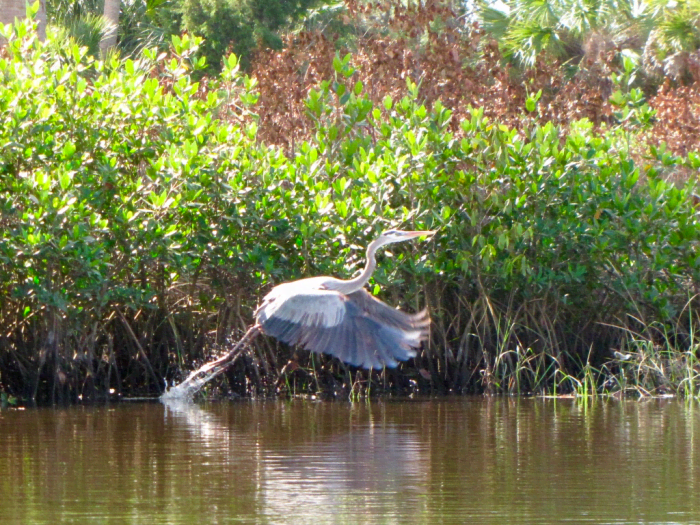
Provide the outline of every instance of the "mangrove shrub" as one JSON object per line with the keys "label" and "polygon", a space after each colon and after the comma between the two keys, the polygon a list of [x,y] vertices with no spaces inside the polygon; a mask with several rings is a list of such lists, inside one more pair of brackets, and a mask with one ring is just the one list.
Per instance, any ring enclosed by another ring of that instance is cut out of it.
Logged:
{"label": "mangrove shrub", "polygon": [[239,73],[236,57],[227,57],[221,76],[199,84],[192,76],[205,63],[195,55],[198,38],[175,38],[169,56],[146,50],[136,59],[93,60],[82,47],[41,43],[22,24],[4,29],[9,42],[0,56],[0,390],[28,399],[48,400],[108,397],[113,394],[155,393],[222,347],[249,324],[257,300],[273,283],[325,273],[347,278],[361,265],[365,245],[383,229],[397,227],[439,230],[431,244],[397,247],[383,256],[369,289],[407,310],[430,306],[434,321],[431,342],[420,356],[394,371],[360,377],[331,359],[301,353],[286,367],[292,351],[262,337],[228,374],[227,388],[242,394],[269,395],[280,391],[346,393],[358,384],[402,391],[545,391],[574,388],[573,376],[594,366],[613,370],[629,330],[642,331],[664,325],[688,360],[695,357],[693,303],[699,268],[697,213],[692,200],[693,180],[677,186],[666,179],[675,170],[698,170],[698,155],[678,158],[656,149],[643,158],[629,153],[635,141],[628,130],[595,131],[588,121],[573,122],[566,132],[551,124],[539,125],[524,118],[521,132],[487,120],[479,108],[471,108],[468,119],[453,124],[450,110],[438,102],[426,108],[416,85],[408,81],[404,97],[374,106],[357,80],[350,56],[333,60],[334,75],[309,92],[305,106],[317,132],[289,155],[256,139],[255,81]]}

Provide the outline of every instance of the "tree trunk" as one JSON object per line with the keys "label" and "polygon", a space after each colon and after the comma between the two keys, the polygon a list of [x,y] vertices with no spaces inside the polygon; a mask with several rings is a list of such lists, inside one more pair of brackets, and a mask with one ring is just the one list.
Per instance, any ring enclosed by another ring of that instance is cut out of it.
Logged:
{"label": "tree trunk", "polygon": [[[0,23],[4,24],[13,23],[16,18],[22,19],[26,17],[26,0],[0,0]],[[38,35],[41,40],[45,40],[46,22],[46,17],[45,0],[40,0],[39,10],[36,16],[36,19],[38,23]],[[30,4],[34,2],[30,0]],[[0,44],[2,39],[0,37]]]}
{"label": "tree trunk", "polygon": [[117,31],[119,24],[120,8],[121,0],[105,0],[104,5],[104,17],[109,21],[112,26],[100,43],[100,47],[103,57],[108,50],[116,45],[117,39]]}

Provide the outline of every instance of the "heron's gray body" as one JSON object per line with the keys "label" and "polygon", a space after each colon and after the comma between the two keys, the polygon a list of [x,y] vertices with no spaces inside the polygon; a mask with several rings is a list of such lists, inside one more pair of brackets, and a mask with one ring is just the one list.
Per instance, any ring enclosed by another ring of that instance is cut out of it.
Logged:
{"label": "heron's gray body", "polygon": [[415,314],[408,314],[392,308],[372,296],[363,287],[370,277],[376,265],[374,254],[381,245],[434,233],[421,231],[409,232],[391,230],[383,234],[367,248],[367,264],[363,272],[357,278],[346,281],[324,276],[303,279],[278,285],[267,294],[255,313],[256,319],[263,332],[291,345],[299,345],[313,352],[330,354],[349,364],[366,368],[394,367],[401,361],[414,357],[422,341],[428,338],[430,319],[427,309]]}

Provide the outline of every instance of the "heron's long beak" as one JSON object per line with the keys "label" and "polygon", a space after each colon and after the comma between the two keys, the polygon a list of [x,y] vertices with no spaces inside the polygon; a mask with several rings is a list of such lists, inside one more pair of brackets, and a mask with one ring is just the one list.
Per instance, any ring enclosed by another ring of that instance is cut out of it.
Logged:
{"label": "heron's long beak", "polygon": [[424,236],[431,236],[433,235],[437,232],[433,230],[434,231],[405,231],[403,232],[405,235],[407,239],[409,239]]}

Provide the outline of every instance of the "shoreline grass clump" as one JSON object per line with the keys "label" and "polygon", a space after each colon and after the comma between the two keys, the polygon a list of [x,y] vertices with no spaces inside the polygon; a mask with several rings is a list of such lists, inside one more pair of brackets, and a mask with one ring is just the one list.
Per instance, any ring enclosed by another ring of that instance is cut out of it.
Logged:
{"label": "shoreline grass clump", "polygon": [[[585,381],[587,393],[612,390],[659,393],[643,384],[652,374],[632,374],[615,355],[640,354],[636,362],[659,370],[674,385],[665,388],[678,395],[697,395],[697,322],[687,311],[697,311],[699,224],[693,197],[696,181],[668,182],[675,169],[698,170],[699,156],[674,157],[659,149],[643,151],[643,136],[622,125],[600,133],[585,119],[563,128],[527,120],[516,130],[490,120],[476,107],[455,127],[450,109],[437,102],[427,109],[417,86],[408,80],[404,97],[374,106],[356,77],[351,55],[333,60],[334,75],[308,93],[305,109],[317,132],[288,154],[257,139],[255,80],[239,73],[236,58],[228,57],[221,77],[195,81],[192,74],[207,64],[196,56],[197,38],[176,38],[169,56],[145,50],[138,59],[92,60],[82,48],[49,38],[39,43],[24,24],[4,29],[9,43],[0,54],[0,372],[0,392],[27,402],[69,402],[161,393],[166,383],[177,382],[245,331],[258,299],[274,284],[311,275],[349,276],[362,265],[363,246],[379,231],[396,226],[440,230],[428,252],[406,255],[410,247],[399,247],[382,258],[369,288],[376,295],[391,281],[391,302],[416,311],[427,303],[434,320],[431,342],[418,357],[394,370],[367,372],[347,368],[326,356],[311,356],[260,338],[209,391],[231,396],[316,395],[343,397],[362,395],[467,392],[547,394],[575,392]],[[650,364],[640,351],[628,349],[632,332],[666,337],[673,359],[685,355],[686,370]],[[536,99],[526,109],[536,111]]]}

